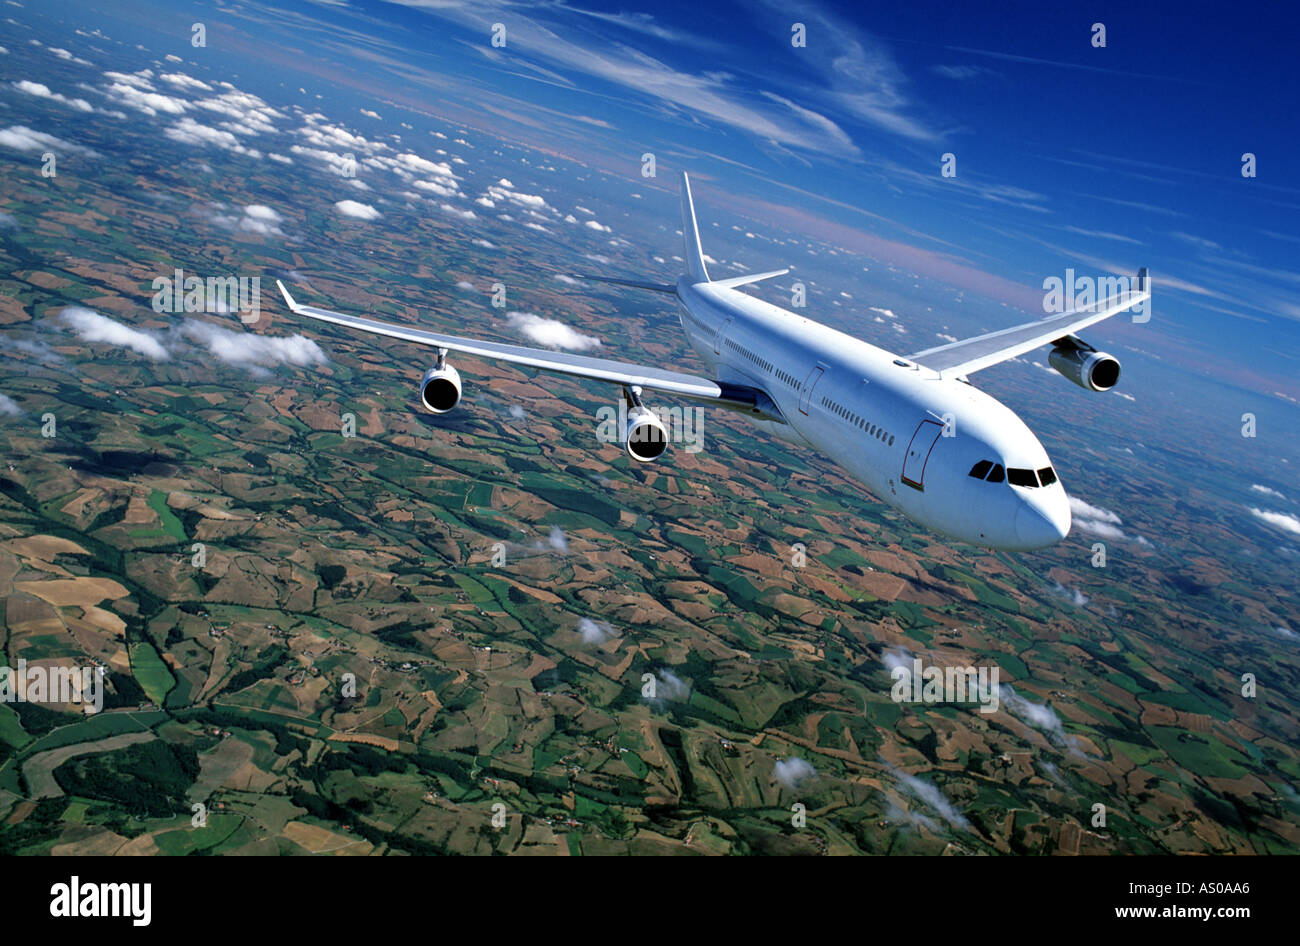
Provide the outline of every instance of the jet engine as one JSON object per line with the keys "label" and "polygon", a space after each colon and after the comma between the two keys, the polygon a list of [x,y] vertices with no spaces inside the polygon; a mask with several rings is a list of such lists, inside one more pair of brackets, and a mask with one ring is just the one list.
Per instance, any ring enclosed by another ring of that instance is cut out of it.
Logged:
{"label": "jet engine", "polygon": [[420,386],[420,394],[423,405],[431,413],[442,414],[450,411],[458,405],[462,392],[462,383],[457,370],[440,357],[439,364],[426,372]]}
{"label": "jet engine", "polygon": [[624,434],[624,442],[628,454],[633,460],[645,463],[658,459],[666,449],[668,438],[667,431],[658,416],[652,411],[645,407],[640,398],[640,387],[624,388],[624,393],[627,404],[627,418]]}
{"label": "jet engine", "polygon": [[1094,392],[1104,392],[1114,387],[1120,377],[1120,362],[1108,353],[1097,351],[1079,340],[1071,338],[1059,340],[1048,356],[1052,368],[1076,385]]}
{"label": "jet engine", "polygon": [[666,449],[668,437],[664,425],[652,411],[643,407],[638,407],[629,412],[624,438],[627,452],[632,459],[641,462],[649,462],[659,458]]}

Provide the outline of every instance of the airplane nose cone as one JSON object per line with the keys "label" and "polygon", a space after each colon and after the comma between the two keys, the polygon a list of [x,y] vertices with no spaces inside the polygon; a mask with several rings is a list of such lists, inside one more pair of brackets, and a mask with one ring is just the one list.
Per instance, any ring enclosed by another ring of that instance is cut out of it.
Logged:
{"label": "airplane nose cone", "polygon": [[1028,548],[1037,548],[1051,545],[1063,540],[1070,530],[1071,516],[1068,503],[1063,498],[1061,501],[1040,505],[1028,502],[1023,502],[1017,513],[1015,521],[1015,528],[1018,539]]}

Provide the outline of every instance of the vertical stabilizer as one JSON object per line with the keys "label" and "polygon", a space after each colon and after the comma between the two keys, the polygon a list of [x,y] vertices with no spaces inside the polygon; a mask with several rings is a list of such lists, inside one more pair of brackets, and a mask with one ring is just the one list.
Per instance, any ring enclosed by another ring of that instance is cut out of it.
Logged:
{"label": "vertical stabilizer", "polygon": [[690,187],[689,179],[686,173],[682,171],[681,182],[682,226],[684,241],[683,258],[685,262],[687,275],[697,282],[710,282],[705,264]]}

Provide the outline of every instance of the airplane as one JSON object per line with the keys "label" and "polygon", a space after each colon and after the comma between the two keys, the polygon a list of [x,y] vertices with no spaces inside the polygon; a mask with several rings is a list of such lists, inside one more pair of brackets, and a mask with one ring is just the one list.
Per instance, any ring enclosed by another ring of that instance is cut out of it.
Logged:
{"label": "airplane", "polygon": [[759,428],[823,453],[900,513],[934,531],[985,548],[1031,551],[1064,540],[1072,523],[1068,497],[1040,440],[1012,410],[968,382],[969,374],[1050,344],[1049,365],[1073,383],[1095,393],[1112,389],[1119,379],[1119,360],[1084,343],[1075,333],[1151,298],[1146,267],[1124,289],[1090,306],[902,356],[742,292],[741,287],[786,274],[788,269],[714,280],[707,272],[688,175],[682,172],[680,190],[685,271],[673,285],[588,275],[583,278],[674,296],[686,340],[714,374],[712,378],[624,362],[454,336],[300,305],[278,279],[276,283],[293,314],[435,348],[436,360],[419,384],[422,405],[433,414],[445,414],[460,403],[463,387],[459,373],[446,358],[452,352],[620,385],[628,409],[621,436],[630,459],[643,463],[660,458],[670,437],[659,415],[642,399],[647,390],[728,409],[749,417]]}

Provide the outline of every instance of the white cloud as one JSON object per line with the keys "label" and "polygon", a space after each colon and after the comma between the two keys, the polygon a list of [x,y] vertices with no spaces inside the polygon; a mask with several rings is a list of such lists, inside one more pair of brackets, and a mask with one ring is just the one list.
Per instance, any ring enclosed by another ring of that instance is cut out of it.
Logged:
{"label": "white cloud", "polygon": [[1296,516],[1284,513],[1260,509],[1255,507],[1249,507],[1251,514],[1272,526],[1294,534],[1300,535],[1300,520]]}
{"label": "white cloud", "polygon": [[13,125],[0,131],[0,145],[22,151],[48,150],[55,151],[61,150],[90,155],[97,154],[93,150],[64,140],[52,135],[19,125]]}
{"label": "white cloud", "polygon": [[1090,504],[1072,495],[1069,500],[1073,524],[1083,531],[1104,538],[1119,540],[1134,540],[1144,544],[1144,538],[1130,536],[1121,528],[1122,520],[1118,515],[1108,509]]}
{"label": "white cloud", "polygon": [[456,288],[468,291],[471,291],[475,289],[473,283],[462,280],[455,284]]}
{"label": "white cloud", "polygon": [[125,82],[116,82],[108,87],[107,94],[113,101],[151,116],[155,116],[160,112],[173,115],[182,115],[189,107],[189,103],[181,99],[145,89],[138,85]]}
{"label": "white cloud", "polygon": [[334,207],[341,215],[352,218],[364,220],[374,220],[383,215],[371,205],[351,200],[343,200],[335,203]]}
{"label": "white cloud", "polygon": [[211,218],[217,224],[231,229],[264,235],[284,235],[278,225],[284,219],[276,210],[264,205],[248,205],[243,208],[242,214],[230,214],[214,213]]}
{"label": "white cloud", "polygon": [[75,56],[69,51],[65,49],[56,47],[47,47],[49,52],[62,60],[74,62],[78,64],[89,66],[92,64],[89,61]]}
{"label": "white cloud", "polygon": [[972,828],[964,815],[952,805],[937,787],[886,764],[885,768],[899,781],[902,790],[930,808],[953,827],[968,831]]}
{"label": "white cloud", "polygon": [[913,669],[913,657],[905,648],[899,647],[882,652],[882,661],[891,673],[898,668],[906,668],[910,674]]}
{"label": "white cloud", "polygon": [[564,323],[526,312],[512,311],[506,316],[509,326],[543,347],[581,351],[598,347],[602,344],[598,338],[580,333]]}
{"label": "white cloud", "polygon": [[292,145],[289,150],[294,154],[315,159],[325,164],[327,169],[338,176],[353,180],[357,167],[355,156],[350,159],[348,155],[315,148],[311,148],[299,145]]}
{"label": "white cloud", "polygon": [[201,91],[212,91],[212,87],[201,81],[181,73],[174,73],[168,74],[164,73],[159,76],[160,79],[179,88],[196,90]]}
{"label": "white cloud", "polygon": [[137,73],[124,73],[112,71],[107,71],[102,74],[115,83],[119,83],[145,90],[154,90],[152,82],[153,72],[149,69],[144,69]]}
{"label": "white cloud", "polygon": [[598,622],[585,617],[579,619],[577,630],[585,644],[594,645],[602,644],[617,635],[613,628],[607,623],[602,621]]}
{"label": "white cloud", "polygon": [[473,245],[475,245],[485,249],[497,249],[496,245],[482,238],[477,238],[471,241]]}
{"label": "white cloud", "polygon": [[1271,497],[1279,499],[1285,499],[1284,495],[1278,491],[1267,486],[1256,484],[1252,484],[1250,488],[1253,491],[1258,492]]}
{"label": "white cloud", "polygon": [[327,358],[316,342],[299,334],[285,337],[263,335],[247,331],[240,331],[223,328],[210,323],[191,319],[187,320],[182,330],[184,334],[198,342],[220,361],[255,371],[281,364],[300,366],[327,363]]}
{"label": "white cloud", "polygon": [[324,117],[318,114],[304,115],[305,125],[295,132],[314,148],[328,151],[336,149],[342,152],[358,153],[370,155],[389,150],[385,143],[367,139],[363,136],[351,133],[340,127],[323,122]]}
{"label": "white cloud", "polygon": [[390,160],[413,173],[428,177],[435,177],[450,182],[450,186],[455,187],[455,183],[458,179],[447,163],[431,161],[413,153],[403,153]]}
{"label": "white cloud", "polygon": [[108,344],[116,347],[130,349],[152,360],[168,360],[169,354],[161,342],[151,333],[130,327],[87,308],[74,306],[63,309],[60,316],[83,341]]}
{"label": "white cloud", "polygon": [[792,757],[779,760],[773,766],[773,778],[786,789],[793,790],[801,783],[816,776],[816,770],[808,761],[800,757]]}
{"label": "white cloud", "polygon": [[271,107],[263,100],[254,94],[241,91],[226,83],[221,84],[228,89],[219,95],[198,100],[194,103],[196,107],[225,116],[225,120],[219,122],[220,127],[235,134],[245,136],[276,132],[274,120],[285,117],[282,113]]}
{"label": "white cloud", "polygon": [[463,210],[455,207],[447,203],[442,203],[440,207],[443,211],[466,221],[477,219],[477,215],[471,210]]}
{"label": "white cloud", "polygon": [[1073,752],[1078,752],[1076,740],[1065,732],[1061,719],[1051,707],[1042,703],[1037,703],[1019,695],[1010,684],[998,687],[998,698],[1002,708],[1031,726],[1044,731],[1057,743],[1067,747]]}
{"label": "white cloud", "polygon": [[21,408],[12,398],[4,394],[0,393],[0,415],[7,416],[18,416],[24,413]]}
{"label": "white cloud", "polygon": [[1077,588],[1070,588],[1065,586],[1059,582],[1054,581],[1052,588],[1053,592],[1069,601],[1076,607],[1083,607],[1087,605],[1090,599]]}
{"label": "white cloud", "polygon": [[584,222],[586,227],[597,231],[607,233],[612,232],[612,228],[601,224],[593,219]]}
{"label": "white cloud", "polygon": [[496,202],[509,201],[526,208],[534,210],[541,210],[547,206],[545,199],[541,196],[518,192],[514,190],[514,186],[507,178],[501,178],[496,184],[488,187],[485,196]]}
{"label": "white cloud", "polygon": [[690,698],[690,687],[677,675],[666,669],[662,669],[656,675],[655,699],[683,702]]}
{"label": "white cloud", "polygon": [[254,157],[260,157],[260,152],[255,149],[246,148],[233,133],[227,130],[204,125],[188,117],[184,117],[176,124],[166,129],[164,133],[168,138],[186,144],[198,146],[211,145],[240,154],[244,154]]}
{"label": "white cloud", "polygon": [[88,112],[94,111],[94,107],[87,101],[81,98],[71,99],[59,93],[52,92],[48,87],[41,83],[33,82],[29,80],[22,80],[13,83],[14,87],[27,94],[44,98],[64,104],[79,111]]}
{"label": "white cloud", "polygon": [[458,191],[454,186],[449,187],[442,183],[435,181],[417,180],[413,182],[413,186],[420,190],[428,191],[443,197],[451,197],[458,196]]}

